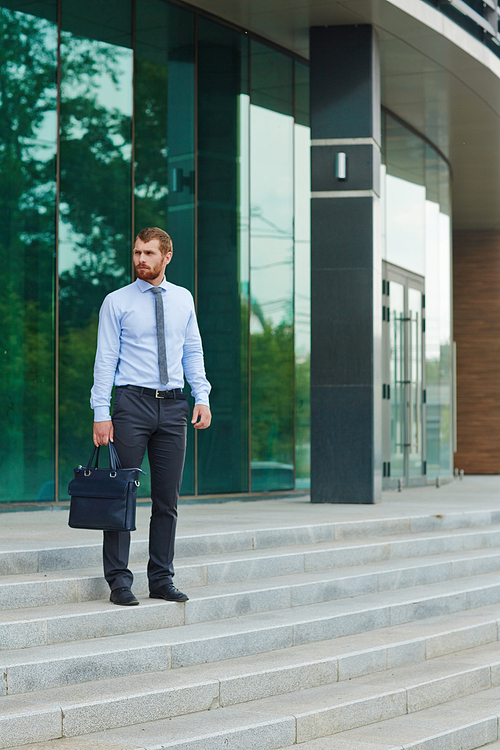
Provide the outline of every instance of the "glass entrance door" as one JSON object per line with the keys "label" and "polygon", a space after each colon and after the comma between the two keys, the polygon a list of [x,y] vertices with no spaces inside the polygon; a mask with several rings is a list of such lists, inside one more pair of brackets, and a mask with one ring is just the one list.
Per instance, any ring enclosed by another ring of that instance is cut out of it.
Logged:
{"label": "glass entrance door", "polygon": [[383,484],[385,488],[423,484],[426,480],[425,444],[424,438],[425,400],[424,365],[425,311],[424,279],[389,264],[384,263],[383,296],[383,354],[384,360],[383,395]]}

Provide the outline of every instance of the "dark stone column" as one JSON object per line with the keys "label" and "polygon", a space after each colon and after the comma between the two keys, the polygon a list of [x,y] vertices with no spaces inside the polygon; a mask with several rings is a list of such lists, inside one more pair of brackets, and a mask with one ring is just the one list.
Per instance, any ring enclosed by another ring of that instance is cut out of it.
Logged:
{"label": "dark stone column", "polygon": [[[379,211],[380,149],[380,79],[377,36],[371,25],[311,28],[310,38],[311,70],[312,207],[312,333],[311,388],[311,502],[316,503],[375,503],[381,498],[381,330],[382,288]],[[345,177],[341,170],[343,162],[346,166]]]}

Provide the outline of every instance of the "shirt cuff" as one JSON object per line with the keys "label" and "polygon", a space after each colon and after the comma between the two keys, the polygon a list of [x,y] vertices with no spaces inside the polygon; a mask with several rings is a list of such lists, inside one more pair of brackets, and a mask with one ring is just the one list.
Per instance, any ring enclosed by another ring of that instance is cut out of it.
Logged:
{"label": "shirt cuff", "polygon": [[111,417],[109,407],[105,406],[100,407],[96,407],[94,410],[94,421],[96,422],[111,421]]}
{"label": "shirt cuff", "polygon": [[202,395],[195,399],[195,405],[199,405],[197,404],[208,406],[206,407],[210,408],[209,399],[207,395]]}

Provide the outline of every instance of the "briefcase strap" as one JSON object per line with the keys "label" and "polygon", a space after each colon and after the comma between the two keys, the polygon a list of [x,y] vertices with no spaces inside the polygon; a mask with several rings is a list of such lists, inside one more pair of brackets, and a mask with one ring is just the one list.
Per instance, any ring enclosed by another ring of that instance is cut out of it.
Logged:
{"label": "briefcase strap", "polygon": [[[108,445],[110,457],[110,467],[112,471],[116,472],[117,469],[121,469],[122,467],[117,451],[112,442],[110,441]],[[86,468],[87,472],[91,470],[95,455],[95,462],[93,468],[98,469],[98,464],[100,447],[95,446],[91,456]]]}

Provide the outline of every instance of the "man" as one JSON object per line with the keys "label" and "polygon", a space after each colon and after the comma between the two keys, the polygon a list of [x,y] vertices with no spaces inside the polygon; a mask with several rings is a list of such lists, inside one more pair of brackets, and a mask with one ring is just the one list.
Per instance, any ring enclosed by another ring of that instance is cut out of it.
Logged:
{"label": "man", "polygon": [[[147,447],[151,473],[152,513],[150,523],[148,576],[150,597],[174,601],[187,601],[188,597],[172,584],[177,505],[184,464],[189,407],[182,389],[185,375],[196,400],[191,422],[197,430],[209,427],[211,420],[208,397],[211,387],[205,376],[202,347],[192,297],[188,290],[165,281],[165,269],[172,259],[173,249],[169,234],[158,228],[146,228],[137,235],[133,255],[137,280],[131,284],[108,295],[101,306],[91,402],[94,413],[94,444],[98,446],[113,442],[124,468],[140,467]],[[128,567],[130,532],[105,532],[103,548],[104,575],[111,589],[110,601],[118,605],[134,605],[139,604],[131,590],[133,576]],[[116,387],[113,416],[110,416],[110,400],[113,383]]]}

